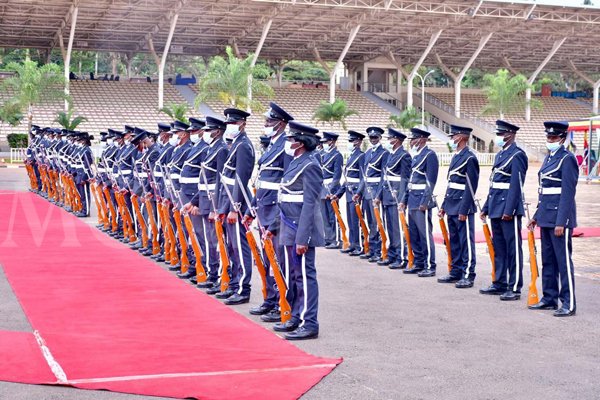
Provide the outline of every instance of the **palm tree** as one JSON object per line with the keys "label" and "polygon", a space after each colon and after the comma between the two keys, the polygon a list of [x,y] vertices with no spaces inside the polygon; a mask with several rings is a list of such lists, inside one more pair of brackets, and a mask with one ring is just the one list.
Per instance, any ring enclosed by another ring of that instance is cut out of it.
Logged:
{"label": "palm tree", "polygon": [[421,124],[421,115],[414,106],[409,106],[404,109],[400,114],[396,115],[390,115],[389,120],[390,118],[391,123],[387,126],[402,129],[409,130],[414,127]]}
{"label": "palm tree", "polygon": [[355,110],[349,109],[345,101],[341,99],[337,99],[332,103],[325,101],[321,101],[314,114],[312,119],[318,122],[327,123],[333,128],[336,123],[340,124],[343,130],[347,130],[345,119],[350,116],[359,114]]}
{"label": "palm tree", "polygon": [[13,95],[12,99],[20,104],[22,107],[27,109],[28,124],[28,131],[30,133],[34,114],[34,107],[42,102],[47,102],[55,100],[71,100],[63,91],[64,85],[64,80],[61,67],[56,64],[47,64],[40,66],[35,62],[27,59],[22,63],[11,62],[6,66],[6,70],[14,71],[15,75],[5,79],[2,85],[2,89],[7,91]]}
{"label": "palm tree", "polygon": [[4,122],[11,126],[14,127],[19,125],[24,116],[23,111],[21,104],[13,99],[14,100],[9,100],[0,106],[0,127]]}
{"label": "palm tree", "polygon": [[159,109],[159,111],[169,116],[171,119],[176,120],[183,122],[188,123],[189,121],[187,117],[187,113],[189,112],[189,106],[187,102],[181,103],[175,103],[171,102],[165,107]]}
{"label": "palm tree", "polygon": [[[516,112],[525,108],[526,104],[525,93],[529,85],[526,77],[520,74],[510,77],[509,71],[505,69],[500,69],[494,74],[486,74],[484,77],[484,85],[483,90],[487,97],[487,103],[482,110],[482,115],[498,115],[500,119],[504,119],[505,114]],[[532,98],[531,103],[531,107],[537,109],[542,107],[542,103],[538,100]]]}
{"label": "palm tree", "polygon": [[88,119],[82,116],[77,116],[73,118],[73,114],[74,110],[71,106],[67,112],[61,111],[57,113],[57,116],[54,121],[67,130],[75,130],[79,125]]}
{"label": "palm tree", "polygon": [[260,101],[256,100],[256,96],[271,99],[274,95],[274,91],[269,85],[262,81],[252,79],[251,84],[252,92],[254,97],[249,100],[248,91],[249,77],[264,72],[261,65],[252,66],[252,61],[253,55],[251,52],[246,58],[240,59],[235,57],[232,49],[228,46],[226,50],[227,59],[221,56],[214,56],[210,61],[205,75],[199,79],[198,87],[199,93],[195,101],[196,108],[203,102],[213,100],[217,100],[229,106],[244,109],[248,108],[255,109],[260,111],[264,108]]}

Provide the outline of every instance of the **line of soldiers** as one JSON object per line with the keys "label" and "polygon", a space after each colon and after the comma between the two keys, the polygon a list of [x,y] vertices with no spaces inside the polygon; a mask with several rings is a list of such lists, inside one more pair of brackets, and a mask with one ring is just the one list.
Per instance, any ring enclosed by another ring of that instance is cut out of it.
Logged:
{"label": "line of soldiers", "polygon": [[[269,103],[259,157],[244,129],[250,113],[231,108],[224,111],[225,120],[212,117],[158,125],[158,134],[126,125],[124,131],[111,129],[100,134],[104,149],[97,163],[84,161],[84,174],[74,173],[76,184],[91,189],[98,210],[99,228],[157,261],[167,262],[179,278],[188,280],[230,305],[249,303],[253,263],[261,276],[263,303],[249,310],[291,340],[318,337],[318,289],[315,248],[338,249],[344,254],[421,277],[435,277],[436,265],[433,219],[435,213],[443,233],[449,272],[437,280],[460,288],[472,288],[476,277],[475,216],[478,212],[488,231],[487,216],[491,222],[491,233],[487,237],[493,269],[493,283],[479,292],[499,296],[502,301],[519,300],[521,292],[523,260],[521,222],[527,208],[522,191],[528,165],[526,153],[514,142],[519,127],[498,119],[496,126],[496,144],[503,149],[497,154],[490,179],[490,190],[482,208],[476,199],[480,172],[476,154],[468,146],[472,129],[452,124],[449,141],[455,153],[449,166],[447,191],[440,207],[434,194],[439,166],[437,155],[427,144],[431,133],[413,127],[410,138],[398,129],[388,128],[386,144],[381,141],[386,131],[378,127],[369,127],[365,134],[348,130],[348,159],[337,149],[338,133],[324,132],[298,122],[280,105]],[[541,168],[538,209],[527,226],[541,228],[544,297],[528,301],[532,309],[555,309],[555,316],[575,315],[575,304],[571,240],[575,219],[575,190],[578,169],[574,156],[564,147],[568,126],[558,122],[545,122],[549,154]],[[32,187],[46,194],[49,188],[34,184],[40,170],[62,168],[41,157],[57,142],[55,130],[41,130],[40,139],[32,141],[30,164]],[[66,137],[90,150],[83,134],[70,131]],[[338,206],[345,195],[346,219]],[[89,195],[82,208],[85,215],[89,212]],[[370,145],[366,152],[361,151],[366,136]],[[409,152],[404,149],[404,140],[410,139]]]}

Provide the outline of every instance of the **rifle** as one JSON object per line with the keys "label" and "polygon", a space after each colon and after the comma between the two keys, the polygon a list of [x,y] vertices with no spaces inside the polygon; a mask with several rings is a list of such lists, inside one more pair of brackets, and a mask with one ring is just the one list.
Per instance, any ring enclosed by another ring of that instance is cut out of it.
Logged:
{"label": "rifle", "polygon": [[[144,192],[144,202],[148,211],[148,218],[150,223],[152,234],[152,254],[155,255],[160,253],[161,249],[159,239],[159,235],[158,226],[154,214],[154,208],[152,205],[152,201],[145,189],[145,187],[139,176],[136,176],[142,187]],[[142,161],[142,166],[146,171],[148,178],[150,184],[154,191],[154,193],[158,194],[158,191],[154,182],[150,167],[145,161]],[[158,204],[157,207],[158,210]]]}
{"label": "rifle", "polygon": [[[370,249],[369,246],[369,234],[367,226],[365,222],[361,206],[359,201],[355,201],[355,210],[359,219],[360,227],[363,234],[363,248],[364,254],[368,254]],[[360,166],[361,173],[364,177],[364,174]],[[353,197],[355,194],[353,192]]]}
{"label": "rifle", "polygon": [[[496,279],[495,270],[495,252],[493,244],[491,232],[487,220],[483,224],[483,229],[484,235],[488,249],[489,254],[492,268],[492,279],[493,283]],[[481,206],[479,200],[475,198],[475,194],[468,174],[466,174],[466,180],[470,191],[476,205],[477,210],[481,215]]]}
{"label": "rifle", "polygon": [[[447,253],[447,257],[448,271],[451,272],[452,261],[451,248],[450,243],[449,236],[446,223],[444,217],[439,217],[440,228],[443,238]],[[433,194],[433,190],[427,178],[425,180],[426,187],[431,190],[431,199],[433,200],[435,208],[439,208],[437,201],[437,196]]]}
{"label": "rifle", "polygon": [[[143,217],[140,206],[138,200],[138,196],[134,192],[128,180],[123,177],[125,181],[130,193],[130,197],[134,211],[137,217],[139,223],[142,236],[142,247],[146,248],[148,244],[148,239],[149,241],[148,234],[147,225]],[[135,162],[132,166],[132,173],[135,178]]]}
{"label": "rifle", "polygon": [[98,223],[105,228],[108,228],[108,213],[106,209],[106,205],[102,199],[102,194],[99,190],[99,184],[97,183],[98,177],[98,172],[95,164],[90,164],[90,172],[93,174],[90,180],[90,190],[94,197],[95,202],[98,213]]}
{"label": "rifle", "polygon": [[[347,249],[350,245],[346,231],[346,226],[344,222],[339,208],[339,204],[337,200],[330,199],[330,202],[340,229],[343,245],[342,244],[343,249]],[[332,195],[331,191],[328,186],[324,184],[325,189],[326,189],[329,196],[333,196]]]}
{"label": "rifle", "polygon": [[[412,248],[408,226],[404,212],[399,209],[398,211],[402,230],[406,239],[407,248],[408,256],[407,254],[408,262],[408,269],[412,268],[414,264],[414,254]],[[386,180],[389,189],[397,204],[398,204],[399,206],[400,202],[397,196],[397,191],[393,189],[389,180]]]}
{"label": "rifle", "polygon": [[[373,209],[378,229],[381,239],[382,245],[381,252],[381,256],[382,260],[387,259],[387,236],[383,224],[379,207],[373,203]],[[372,192],[371,188],[367,184],[367,190],[372,198]]]}
{"label": "rifle", "polygon": [[[163,230],[165,241],[164,240],[165,261],[170,263],[172,265],[176,265],[179,261],[176,246],[176,242],[175,231],[172,225],[168,205],[163,202],[166,198],[165,193],[161,193],[161,201],[158,209],[163,223]],[[161,164],[157,162],[155,166],[158,166],[163,178],[166,189],[167,185],[165,175],[165,171]]]}
{"label": "rifle", "polygon": [[[261,235],[264,251],[270,264],[276,283],[279,293],[279,301],[281,320],[284,323],[291,319],[291,307],[288,302],[286,296],[288,288],[279,263],[277,259],[272,240],[265,237],[265,229],[259,220],[257,211],[255,207],[253,207],[248,195],[238,175],[236,173],[236,179],[248,207],[252,216],[257,222]],[[257,268],[258,268],[262,279],[264,273],[263,288],[263,293],[266,299],[266,271],[263,264],[262,271],[257,262]],[[252,232],[247,232],[246,236],[252,236]],[[260,254],[259,256],[254,259],[260,259]]]}
{"label": "rifle", "polygon": [[218,242],[221,265],[221,274],[220,278],[221,282],[220,286],[221,292],[223,292],[228,289],[231,277],[228,270],[230,262],[228,255],[223,228],[222,222],[218,214],[218,210],[214,196],[214,192],[210,191],[209,188],[208,182],[203,164],[201,164],[201,175],[206,188],[207,194],[211,201],[213,211],[215,215],[215,229]]}
{"label": "rifle", "polygon": [[[535,304],[539,302],[536,281],[539,275],[537,260],[537,252],[534,233],[534,228],[528,228],[528,241],[530,258],[531,280],[529,287],[528,298],[528,305],[530,306]],[[530,220],[529,204],[525,200],[523,188],[523,183],[521,179],[520,172],[519,175],[519,179],[521,190],[522,200],[526,211],[527,219]],[[518,239],[521,240],[520,236]]]}
{"label": "rifle", "polygon": [[[129,237],[129,242],[132,243],[136,241],[137,237],[135,233],[135,229],[132,216],[126,202],[125,195],[119,192],[114,192],[115,194],[119,193],[119,197],[121,202],[121,207],[123,220],[124,236]],[[128,182],[122,173],[122,171],[118,162],[116,162],[117,172],[126,183],[128,186]],[[127,230],[127,232],[124,231]]]}
{"label": "rifle", "polygon": [[[181,273],[187,273],[190,263],[187,254],[188,246],[183,227],[181,215],[179,209],[176,207],[175,200],[172,200],[173,206],[172,210],[173,216],[177,230],[177,236],[181,249],[181,254],[180,258],[181,266]],[[163,172],[163,180],[165,180],[165,186],[170,196],[174,198],[179,198],[174,187],[173,182],[170,176],[170,172],[166,170],[159,163],[159,167]],[[174,245],[176,239],[173,232],[172,240],[173,241],[171,265],[177,265],[177,257]],[[168,207],[166,210],[168,214]]]}
{"label": "rifle", "polygon": [[[118,231],[117,213],[111,197],[109,188],[105,185],[102,190],[104,194],[108,208],[110,212],[110,218],[112,230],[113,233]],[[111,173],[107,164],[101,156],[100,160],[101,164],[103,164],[106,171],[108,177],[112,181],[111,177]]]}

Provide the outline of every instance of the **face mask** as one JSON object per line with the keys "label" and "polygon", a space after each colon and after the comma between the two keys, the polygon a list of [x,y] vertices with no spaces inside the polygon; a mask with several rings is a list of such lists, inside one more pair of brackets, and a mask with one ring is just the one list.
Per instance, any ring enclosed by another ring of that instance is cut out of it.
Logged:
{"label": "face mask", "polygon": [[351,141],[351,143],[348,143],[347,147],[347,151],[350,152],[352,152],[354,149],[354,145]]}
{"label": "face mask", "polygon": [[495,139],[495,143],[498,147],[503,148],[505,144],[505,141],[503,137],[501,136],[496,136]]}
{"label": "face mask", "polygon": [[114,139],[110,138],[108,139],[107,140],[107,145],[109,145],[109,146],[114,144]]}
{"label": "face mask", "polygon": [[202,138],[207,144],[211,144],[213,140],[211,132],[207,131],[205,131]]}
{"label": "face mask", "polygon": [[199,143],[201,141],[201,137],[197,134],[195,134],[190,136],[190,141],[195,144]]}
{"label": "face mask", "polygon": [[551,152],[553,152],[559,149],[561,145],[561,143],[559,142],[547,142],[546,145],[547,149]]}
{"label": "face mask", "polygon": [[277,134],[277,125],[270,127],[265,127],[264,130],[264,135],[271,138]]}
{"label": "face mask", "polygon": [[393,150],[393,144],[388,142],[388,143],[385,144],[384,147],[388,152],[392,152]]}
{"label": "face mask", "polygon": [[284,145],[284,149],[285,153],[293,157],[295,154],[296,149],[294,149],[293,150],[292,145],[296,142],[286,141]]}
{"label": "face mask", "polygon": [[331,145],[326,143],[324,144],[323,145],[323,150],[327,152],[328,151],[331,149]]}
{"label": "face mask", "polygon": [[235,124],[229,124],[226,126],[225,135],[228,137],[232,139],[236,138],[239,135],[240,131],[240,126]]}
{"label": "face mask", "polygon": [[62,137],[61,140],[61,141],[66,142],[67,140],[67,138],[66,137]]}
{"label": "face mask", "polygon": [[418,154],[419,148],[419,147],[415,145],[410,148],[410,154],[413,156],[417,154]]}
{"label": "face mask", "polygon": [[453,141],[452,141],[450,142],[449,143],[450,147],[454,152],[457,149],[458,145],[459,144]]}
{"label": "face mask", "polygon": [[173,136],[169,138],[168,143],[173,146],[176,146],[178,144],[179,140],[180,139],[176,136]]}
{"label": "face mask", "polygon": [[378,147],[380,143],[379,142],[375,144],[370,143],[370,148],[373,149],[377,148]]}

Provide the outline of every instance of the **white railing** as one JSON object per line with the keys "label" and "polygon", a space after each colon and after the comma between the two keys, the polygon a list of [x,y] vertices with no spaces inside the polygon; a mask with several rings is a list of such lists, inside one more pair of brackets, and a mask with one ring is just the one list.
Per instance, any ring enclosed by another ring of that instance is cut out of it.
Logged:
{"label": "white railing", "polygon": [[13,163],[20,163],[25,161],[27,156],[27,148],[11,148],[10,151],[10,162]]}
{"label": "white railing", "polygon": [[[493,165],[495,157],[495,153],[476,153],[477,158],[480,166],[489,166]],[[448,166],[454,154],[454,153],[436,153],[440,166]]]}

